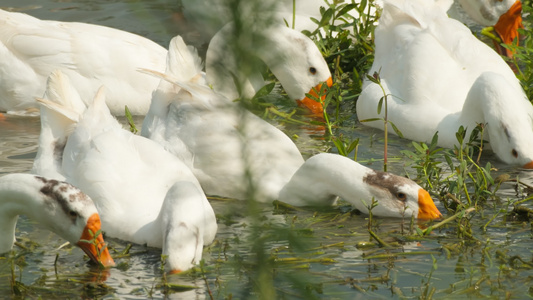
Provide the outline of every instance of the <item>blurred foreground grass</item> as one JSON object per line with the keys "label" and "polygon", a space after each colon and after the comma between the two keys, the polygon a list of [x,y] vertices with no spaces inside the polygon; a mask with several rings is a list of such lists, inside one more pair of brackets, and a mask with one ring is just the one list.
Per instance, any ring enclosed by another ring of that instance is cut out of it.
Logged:
{"label": "blurred foreground grass", "polygon": [[[533,296],[533,257],[529,246],[533,237],[531,188],[516,171],[501,172],[485,159],[486,151],[480,149],[482,127],[472,137],[459,130],[460,147],[449,149],[438,148],[435,143],[405,143],[404,149],[392,158],[392,162],[431,193],[447,220],[441,224],[419,224],[410,219],[370,218],[352,210],[351,206],[341,201],[338,206],[321,210],[292,208],[282,204],[264,205],[250,201],[212,200],[221,230],[214,244],[205,249],[203,263],[192,271],[176,276],[167,276],[159,270],[154,270],[155,277],[130,286],[133,277],[123,282],[131,297],[147,298],[186,297],[188,291],[203,290],[196,297],[223,299],[352,298],[521,298]],[[356,156],[358,140],[353,132],[347,134],[355,125],[355,105],[363,80],[373,61],[373,34],[379,14],[367,15],[374,1],[348,2],[325,8],[314,32],[306,32],[319,46],[331,69],[336,84],[329,92],[326,114],[329,124],[293,113],[297,108],[282,99],[283,95],[261,95],[246,104],[255,112],[273,122],[287,123],[296,122],[326,133],[320,137],[324,142],[317,151],[332,151],[351,156]],[[59,297],[72,298],[125,298],[124,294],[105,284],[106,275],[97,270],[79,274],[66,270],[41,270],[39,280],[24,284],[23,270],[28,267],[24,257],[28,252],[39,252],[39,246],[23,240],[22,247],[9,257],[0,258],[0,264],[11,269],[1,273],[11,289],[9,297],[14,299]],[[531,101],[533,97],[533,54],[531,1],[524,1],[525,38],[516,49],[514,63],[521,71],[518,75]],[[152,250],[112,240],[110,246],[120,265],[112,273],[126,276],[137,258]],[[382,132],[376,136],[376,148],[382,144]],[[227,0],[229,6],[237,7],[241,1]],[[348,12],[355,9],[361,17],[355,19]],[[251,26],[243,26],[238,29],[245,35]],[[242,50],[243,63],[248,61],[246,48]],[[332,25],[333,19],[342,20],[341,25]],[[245,67],[254,69],[251,62]],[[179,283],[185,278],[189,284]],[[238,13],[232,19],[242,18]],[[236,21],[246,25],[247,20]],[[364,154],[357,157],[367,159]],[[326,127],[331,131],[320,130]]]}

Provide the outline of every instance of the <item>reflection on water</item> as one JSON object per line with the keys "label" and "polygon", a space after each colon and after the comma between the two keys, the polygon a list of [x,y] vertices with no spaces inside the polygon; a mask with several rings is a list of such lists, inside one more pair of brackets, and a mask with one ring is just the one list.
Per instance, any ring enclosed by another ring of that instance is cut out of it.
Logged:
{"label": "reflection on water", "polygon": [[[366,229],[368,220],[366,216],[353,215],[343,206],[338,209],[331,208],[317,214],[312,211],[281,212],[268,205],[260,206],[263,226],[269,230],[261,234],[265,240],[265,250],[276,259],[276,287],[281,294],[290,295],[301,290],[298,286],[303,282],[316,294],[341,298],[389,297],[392,288],[396,295],[416,296],[421,294],[433,268],[433,257],[437,262],[438,269],[429,283],[439,291],[451,295],[456,290],[468,289],[472,281],[485,277],[495,278],[500,271],[501,263],[489,262],[480,269],[479,263],[486,250],[481,242],[465,248],[452,231],[448,237],[448,229],[433,233],[445,243],[458,242],[457,249],[444,249],[438,238],[425,241],[402,241],[402,230],[409,231],[409,220],[389,219],[378,219],[374,231],[401,239],[401,247],[390,250],[374,247],[367,249],[359,247],[361,242],[372,242]],[[17,247],[17,255],[25,259],[21,273],[16,275],[16,280],[32,287],[28,295],[46,298],[62,296],[73,298],[84,297],[88,298],[114,295],[119,298],[138,299],[169,297],[173,299],[207,299],[210,290],[216,299],[232,295],[236,298],[248,298],[250,291],[249,275],[255,271],[242,262],[255,261],[250,240],[254,233],[253,225],[255,221],[248,218],[241,202],[211,200],[219,221],[219,229],[215,243],[204,251],[205,279],[200,271],[178,276],[167,276],[167,282],[172,285],[198,287],[182,291],[182,287],[171,291],[160,286],[164,281],[160,263],[160,250],[134,244],[127,254],[120,255],[129,245],[123,241],[106,238],[117,265],[106,274],[87,265],[87,260],[79,248],[68,246],[59,250],[64,241],[52,233],[41,229],[23,216],[17,227],[18,240],[28,251]],[[0,173],[28,172],[35,154],[40,125],[39,119],[8,116],[0,125]],[[475,231],[480,242],[489,239],[493,245],[500,245],[515,255],[527,257],[530,253],[531,230],[497,218],[494,226],[489,226],[486,232]],[[377,132],[371,129],[345,130],[353,138],[360,136],[362,143],[361,159],[380,158],[382,144],[378,141],[370,142],[370,137]],[[324,145],[322,140],[293,125],[284,128],[290,135],[298,134],[297,143],[303,152],[311,154]],[[527,276],[533,276],[533,272],[522,270],[519,275],[501,279],[502,289],[523,288],[528,285]],[[11,262],[0,259],[0,292],[10,295]],[[396,155],[411,142],[392,138],[391,152]],[[275,235],[281,232],[275,228],[292,228],[291,232],[297,239],[298,245],[290,244],[291,238]],[[502,191],[510,197],[517,198],[513,185],[508,184]],[[520,172],[521,180],[532,182],[529,172]],[[484,295],[489,294],[495,283],[482,289]],[[401,172],[403,163],[396,163],[392,166]],[[420,255],[401,255],[402,252],[421,253]],[[441,204],[437,203],[441,211],[445,211]]]}
{"label": "reflection on water", "polygon": [[[399,238],[401,247],[390,250],[374,247],[365,250],[361,243],[372,242],[367,231],[367,216],[352,215],[343,207],[315,214],[313,211],[279,212],[269,205],[261,206],[262,223],[273,232],[263,232],[266,251],[276,258],[276,291],[290,298],[303,290],[325,298],[360,298],[419,297],[428,286],[449,297],[501,296],[512,290],[518,297],[528,295],[529,281],[533,272],[524,267],[520,271],[510,268],[507,261],[497,259],[487,253],[500,246],[509,256],[516,255],[530,261],[531,229],[526,225],[506,221],[498,216],[484,232],[480,229],[501,208],[507,208],[505,203],[495,203],[496,210],[477,215],[479,227],[472,230],[477,242],[465,242],[458,239],[451,228],[433,232],[438,239],[418,241],[402,240],[402,230],[409,230],[409,221],[394,219],[378,219],[374,231]],[[200,271],[166,278],[169,284],[198,287],[191,290],[170,292],[158,286],[164,281],[160,263],[160,250],[134,244],[128,253],[121,254],[129,245],[117,239],[107,239],[118,266],[103,273],[86,264],[82,250],[71,246],[62,246],[64,241],[22,216],[17,227],[18,242],[27,250],[17,246],[17,258],[9,260],[0,257],[0,295],[14,295],[10,284],[12,261],[21,266],[15,275],[16,280],[35,289],[29,291],[29,296],[47,298],[88,298],[109,296],[124,299],[168,298],[177,299],[207,299],[211,291],[214,298],[248,298],[250,291],[249,275],[255,271],[242,262],[255,261],[247,238],[254,235],[253,220],[246,216],[241,203],[212,200],[219,222],[219,230],[215,243],[204,251],[205,275]],[[100,1],[2,0],[1,7],[25,12],[40,18],[95,23],[139,33],[165,46],[174,34],[181,33],[187,42],[195,44],[196,33],[184,24],[177,0],[135,1]],[[40,125],[39,118],[8,117],[0,120],[0,174],[29,171],[36,152]],[[357,125],[339,130],[351,139],[360,137],[359,158],[375,169],[382,168],[382,132]],[[295,125],[287,125],[284,129],[290,136],[297,135],[296,143],[307,156],[319,151],[327,151],[326,145],[316,133]],[[531,172],[515,170],[496,162],[495,167],[531,185],[533,179]],[[409,147],[410,142],[391,135],[389,154],[400,158],[400,150]],[[524,192],[515,190],[515,184],[504,184],[499,195],[516,199],[523,197]],[[407,172],[403,162],[394,159],[390,170],[400,174]],[[275,228],[288,228],[294,236],[277,238]],[[494,163],[495,157],[485,155],[483,165],[489,160]],[[434,265],[434,258],[439,269],[429,277]],[[399,252],[420,252],[420,255],[403,255]],[[457,242],[456,248],[446,245]],[[444,212],[441,202],[436,205]]]}
{"label": "reflection on water", "polygon": [[[161,250],[134,244],[127,255],[120,255],[128,245],[123,241],[106,238],[117,265],[107,275],[88,267],[82,251],[76,247],[69,246],[60,249],[65,241],[54,234],[40,228],[33,222],[22,216],[17,227],[17,239],[27,250],[17,247],[17,252],[25,261],[17,280],[24,284],[44,289],[29,292],[29,295],[51,297],[61,294],[67,297],[113,295],[130,299],[144,299],[149,295],[162,298],[166,289],[157,286],[163,282],[160,261]],[[285,238],[278,239],[270,237],[266,245],[280,260],[288,259],[288,263],[282,263],[278,269],[283,278],[294,276],[294,265],[305,268],[296,272],[319,286],[323,281],[342,282],[346,276],[357,278],[372,276],[376,277],[383,276],[383,270],[372,268],[372,264],[362,258],[363,251],[355,247],[358,242],[369,240],[365,229],[367,221],[364,216],[350,217],[342,221],[319,220],[312,211],[286,214],[276,213],[271,205],[263,205],[262,209],[263,223],[271,224],[265,228],[286,228],[288,223],[298,229],[294,231],[304,239],[299,241],[305,244],[300,253],[287,251],[288,244]],[[253,233],[250,226],[255,222],[242,211],[242,202],[229,202],[212,200],[212,204],[220,220],[216,242],[204,254],[207,279],[212,290],[217,281],[221,282],[217,290],[223,296],[231,294],[245,298],[249,292],[249,283],[245,274],[251,271],[244,268],[239,271],[237,261],[254,261],[249,242]],[[1,122],[0,139],[0,173],[29,172],[36,152],[40,125],[39,117],[28,118],[8,116]],[[205,298],[208,290],[205,280],[197,272],[189,275],[168,277],[168,283],[199,288],[171,293],[171,298],[182,299]],[[315,132],[293,125],[282,128],[290,135],[298,135],[297,143],[304,153],[312,153],[325,150],[323,141],[314,136]],[[322,287],[324,294],[348,293],[351,289],[350,284],[337,284]],[[11,265],[7,260],[0,260],[0,277],[9,278]],[[399,220],[381,220],[383,230],[394,230],[400,227]],[[11,288],[8,280],[0,281],[0,293],[10,293]],[[280,288],[287,291],[292,289],[294,279],[279,283]],[[373,149],[378,158],[380,147],[371,147],[363,142],[364,148]],[[290,263],[295,257],[304,259],[301,263]],[[324,260],[318,263],[306,262],[305,259]],[[432,242],[426,246],[431,249],[439,246]],[[338,211],[330,209],[326,214],[335,215]],[[335,245],[340,245],[319,249],[323,245]],[[368,158],[373,155],[371,151],[367,151]],[[405,260],[405,264],[410,264],[412,260]],[[138,125],[142,119],[135,119]],[[363,135],[372,134],[363,131]],[[313,275],[307,274],[310,269]]]}
{"label": "reflection on water", "polygon": [[39,118],[35,118],[9,117],[8,119],[0,120],[0,174],[20,172],[26,172],[30,170],[37,150],[37,141],[40,130],[40,122]]}

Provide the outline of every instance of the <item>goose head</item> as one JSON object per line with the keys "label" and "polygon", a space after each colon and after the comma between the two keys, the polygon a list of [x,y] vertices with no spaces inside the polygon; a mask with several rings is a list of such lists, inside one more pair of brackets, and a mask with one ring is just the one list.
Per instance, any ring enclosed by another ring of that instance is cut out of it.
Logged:
{"label": "goose head", "polygon": [[[490,147],[502,161],[510,165],[519,166],[528,169],[533,169],[533,114],[523,113],[514,114],[513,118],[486,118],[487,129],[489,137]],[[511,109],[502,107],[502,112],[519,109],[516,107]],[[531,111],[531,108],[525,107],[521,107],[527,111]],[[532,104],[526,103],[530,106]]]}
{"label": "goose head", "polygon": [[[504,77],[497,73],[485,72],[478,77],[468,94],[462,113],[463,123],[470,123],[474,121],[485,124],[491,148],[501,160],[507,164],[521,166],[529,169],[533,168],[533,107],[525,95],[518,82],[510,82]],[[484,116],[475,117],[479,114]],[[472,123],[471,127],[476,126]]]}
{"label": "goose head", "polygon": [[101,232],[101,222],[95,206],[91,199],[77,188],[65,182],[47,179],[43,177],[27,174],[9,174],[0,178],[0,213],[2,217],[1,225],[0,252],[10,251],[14,241],[14,233],[17,217],[20,213],[40,223],[44,228],[54,232],[71,243],[81,248],[89,257],[93,261],[107,267],[115,265],[105,244]]}
{"label": "goose head", "polygon": [[394,217],[403,216],[407,217],[414,216],[418,219],[436,219],[441,217],[441,214],[434,203],[428,192],[410,179],[389,173],[377,171],[369,169],[365,176],[362,178],[371,196],[378,201],[378,206],[373,209],[372,213],[376,215]]}
{"label": "goose head", "polygon": [[169,273],[174,274],[187,270],[199,263],[202,257],[203,246],[209,244],[214,240],[217,229],[217,225],[215,215],[213,210],[198,182],[184,180],[176,182],[168,191],[159,216],[163,237],[162,254],[166,256],[166,261],[165,268]]}
{"label": "goose head", "polygon": [[[306,94],[316,95],[316,90],[320,90],[324,83],[330,87],[332,83],[331,74],[325,60],[317,47],[310,38],[299,32],[284,26],[273,26],[256,33],[265,39],[253,49],[253,56],[265,63],[280,82],[287,93],[288,97],[309,108],[313,113],[322,115],[322,104],[306,96]],[[245,76],[238,71],[239,62],[228,43],[232,41],[238,43],[233,31],[233,24],[231,23],[222,28],[212,39],[206,54],[206,74],[207,80],[217,92],[221,93],[229,99],[236,99],[239,95],[235,80],[239,82],[243,96],[250,98],[265,84],[261,74],[252,73]]]}
{"label": "goose head", "polygon": [[[322,104],[311,98],[305,95],[310,94],[317,99],[317,91],[321,90],[323,83],[330,87],[332,83],[331,73],[328,66],[321,53],[313,41],[302,33],[284,26],[277,26],[269,30],[273,32],[268,36],[271,47],[266,47],[259,51],[259,57],[268,65],[272,72],[280,82],[290,98],[296,100],[297,103],[310,109],[312,113],[323,115]],[[321,100],[325,100],[323,96]]]}

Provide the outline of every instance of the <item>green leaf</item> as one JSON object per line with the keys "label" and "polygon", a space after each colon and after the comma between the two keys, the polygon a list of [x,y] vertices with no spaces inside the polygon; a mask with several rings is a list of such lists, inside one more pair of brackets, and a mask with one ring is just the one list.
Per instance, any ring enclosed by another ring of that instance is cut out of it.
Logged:
{"label": "green leaf", "polygon": [[419,143],[413,142],[413,144],[414,148],[420,153],[423,154],[427,153],[426,152],[427,147],[423,147],[422,144],[424,143]]}
{"label": "green leaf", "polygon": [[378,103],[377,111],[378,115],[381,114],[381,111],[384,100],[384,97],[381,97]]}
{"label": "green leaf", "polygon": [[360,120],[361,123],[368,122],[376,121],[380,121],[384,119],[381,118],[372,118],[368,119]]}
{"label": "green leaf", "polygon": [[358,137],[357,139],[351,142],[347,149],[348,154],[349,153],[351,152],[358,146],[359,142],[360,139]]}
{"label": "green leaf", "polygon": [[376,78],[372,76],[367,74],[367,76],[366,74],[367,79],[376,84],[380,84],[379,80]]}
{"label": "green leaf", "polygon": [[438,140],[438,130],[433,136],[431,143],[430,142],[431,148],[432,148],[436,146],[437,146]]}
{"label": "green leaf", "polygon": [[345,150],[345,146],[343,142],[339,139],[334,137],[333,142],[337,149],[339,154],[343,156],[347,156],[347,154]]}
{"label": "green leaf", "polygon": [[416,231],[419,236],[423,236],[424,235],[424,231],[421,229],[417,227],[415,227],[415,229]]}
{"label": "green leaf", "polygon": [[364,0],[360,1],[360,2],[358,10],[360,13],[364,13],[365,10],[367,6],[367,0]]}
{"label": "green leaf", "polygon": [[452,169],[453,171],[453,162],[450,156],[446,154],[445,157],[447,163],[451,170]]}
{"label": "green leaf", "polygon": [[433,227],[431,226],[428,227],[424,230],[423,231],[424,235],[428,235],[433,231]]}
{"label": "green leaf", "polygon": [[135,134],[138,133],[138,130],[135,125],[133,120],[132,115],[127,105],[125,107],[125,116],[127,120],[130,127],[130,131]]}
{"label": "green leaf", "polygon": [[416,158],[417,156],[414,152],[407,150],[401,150],[400,152],[406,156],[412,159]]}
{"label": "green leaf", "polygon": [[401,132],[396,126],[393,122],[389,122],[389,123],[393,129],[394,131],[399,137],[403,138],[403,134]]}
{"label": "green leaf", "polygon": [[275,82],[272,82],[264,86],[260,89],[257,92],[254,96],[253,98],[256,99],[270,94],[274,88],[275,86]]}
{"label": "green leaf", "polygon": [[156,285],[160,288],[163,288],[170,291],[179,292],[194,290],[200,288],[197,286],[187,285],[168,283],[162,283],[164,284],[160,284]]}
{"label": "green leaf", "polygon": [[324,27],[322,26],[328,25],[331,19],[334,14],[334,9],[330,8],[329,8],[322,14],[322,18],[320,21],[319,27]]}
{"label": "green leaf", "polygon": [[466,131],[464,127],[462,126],[461,125],[456,133],[456,139],[458,140],[459,144],[463,144],[465,136],[466,136]]}
{"label": "green leaf", "polygon": [[336,18],[337,16],[337,18],[344,15],[344,14],[348,13],[348,11],[352,10],[357,8],[357,5],[354,3],[346,5],[337,13]]}

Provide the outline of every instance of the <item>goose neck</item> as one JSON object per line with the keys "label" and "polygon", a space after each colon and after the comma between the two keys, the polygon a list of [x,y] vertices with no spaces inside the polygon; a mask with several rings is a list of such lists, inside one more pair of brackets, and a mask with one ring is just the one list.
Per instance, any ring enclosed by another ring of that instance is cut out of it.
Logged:
{"label": "goose neck", "polygon": [[29,188],[29,186],[37,186],[39,177],[31,176],[18,176],[19,174],[11,174],[0,178],[0,254],[9,251],[14,243],[15,231],[18,215],[24,214],[33,219],[38,219],[39,215],[38,212],[44,203],[38,200],[43,198],[39,195],[39,190]]}
{"label": "goose neck", "polygon": [[[279,197],[281,201],[296,205],[331,205],[339,196],[346,200],[364,198],[367,196],[363,187],[363,179],[368,169],[358,164],[350,159],[339,155],[323,153],[314,156],[307,160],[282,190]],[[358,201],[353,201],[356,208],[360,209],[363,204]]]}

